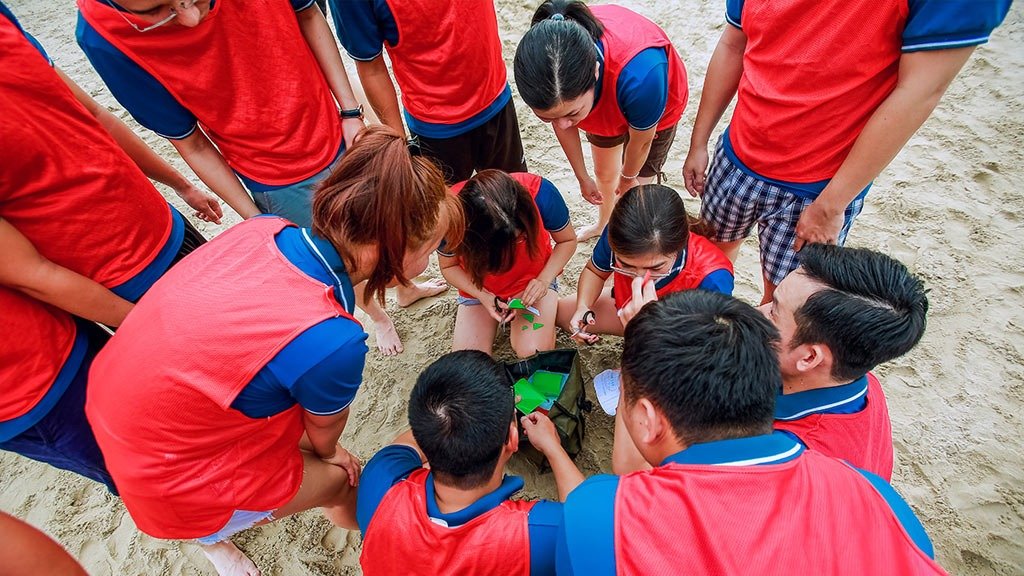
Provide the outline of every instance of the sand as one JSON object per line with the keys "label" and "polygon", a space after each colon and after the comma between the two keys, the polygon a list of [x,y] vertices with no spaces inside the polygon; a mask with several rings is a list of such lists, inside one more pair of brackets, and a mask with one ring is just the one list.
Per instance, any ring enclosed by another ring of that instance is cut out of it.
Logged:
{"label": "sand", "polygon": [[[1019,91],[1024,82],[1024,11],[1019,2],[990,42],[975,53],[932,117],[880,177],[847,243],[883,250],[902,260],[928,282],[932,307],[925,339],[910,355],[878,369],[888,395],[896,446],[895,487],[907,498],[933,537],[939,561],[953,574],[1024,574],[1024,422],[1024,252],[1019,245],[1024,209],[1018,187],[1024,176],[1024,115]],[[54,535],[93,575],[213,574],[195,545],[151,539],[138,532],[119,500],[84,479],[8,453],[0,454],[0,507]],[[407,349],[398,359],[371,354],[343,443],[365,459],[405,428],[405,400],[418,372],[449,346],[455,308],[453,294],[400,310],[389,304]],[[242,533],[236,541],[268,575],[358,574],[359,535],[332,527],[315,511]],[[707,63],[723,27],[723,3],[719,0],[648,1],[622,1],[663,25],[688,66],[691,100],[667,169],[670,185],[683,189],[679,174]],[[22,24],[42,42],[58,65],[104,105],[129,122],[149,144],[191,178],[191,173],[165,141],[135,125],[105,88],[73,40],[75,21],[73,1],[7,0]],[[519,102],[519,116],[531,168],[562,187],[577,225],[590,223],[594,210],[583,201],[553,134]],[[589,421],[586,447],[578,462],[587,474],[609,471],[612,420],[596,413]],[[527,24],[535,1],[498,0],[498,17],[508,63]],[[737,265],[737,295],[751,302],[759,300],[760,278],[754,241],[747,243]],[[555,497],[552,477],[539,475],[525,462],[513,461],[509,472],[525,476],[528,496]],[[611,339],[581,352],[591,374],[616,364],[620,343]],[[581,246],[563,278],[562,293],[570,293],[593,244]],[[239,220],[232,212],[222,227],[194,222],[210,237]],[[185,209],[169,190],[161,189],[178,208]],[[499,355],[510,355],[506,340],[497,347]],[[699,202],[687,199],[689,209],[697,211]],[[436,263],[426,273],[437,275]]]}

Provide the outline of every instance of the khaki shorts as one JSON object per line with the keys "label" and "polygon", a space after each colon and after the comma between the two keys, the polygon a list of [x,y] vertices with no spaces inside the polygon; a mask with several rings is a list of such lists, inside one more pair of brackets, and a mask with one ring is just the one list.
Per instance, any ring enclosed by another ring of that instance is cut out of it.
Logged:
{"label": "khaki shorts", "polygon": [[[659,184],[662,179],[662,170],[675,137],[676,125],[672,127],[657,131],[646,160],[639,173],[639,177],[649,178],[657,176]],[[609,137],[586,133],[587,139],[596,148],[610,148],[626,144],[629,139],[628,133],[619,136]]]}

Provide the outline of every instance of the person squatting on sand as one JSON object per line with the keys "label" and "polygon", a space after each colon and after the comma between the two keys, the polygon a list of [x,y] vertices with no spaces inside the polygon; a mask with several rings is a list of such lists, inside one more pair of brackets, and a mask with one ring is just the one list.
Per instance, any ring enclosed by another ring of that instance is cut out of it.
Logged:
{"label": "person squatting on sand", "polygon": [[[244,219],[262,213],[276,214],[305,228],[311,225],[311,202],[314,191],[324,182],[364,124],[362,110],[349,83],[337,45],[323,15],[311,0],[269,2],[249,7],[240,2],[121,0],[79,0],[78,43],[111,92],[141,125],[168,139],[200,178]],[[375,325],[379,349],[387,354],[400,352],[401,343],[391,320],[376,299],[368,299],[366,309]],[[402,306],[443,291],[445,286],[435,283],[399,287],[399,301]]]}
{"label": "person squatting on sand", "polygon": [[[702,289],[732,295],[734,283],[732,263],[710,241],[693,230],[681,198],[675,190],[659,184],[648,184],[632,188],[624,193],[613,210],[608,224],[602,232],[589,261],[581,273],[577,285],[577,293],[560,299],[558,309],[558,325],[579,342],[594,343],[600,334],[622,336],[627,317],[632,317],[645,302],[632,299],[633,284],[652,284],[659,298],[681,290]],[[613,286],[604,288],[609,277],[613,277]]]}
{"label": "person squatting on sand", "polygon": [[[580,242],[598,236],[608,221],[617,197],[639,183],[651,183],[661,172],[689,95],[684,65],[662,28],[635,12],[613,4],[589,7],[582,1],[547,0],[534,13],[530,27],[515,51],[514,70],[517,86],[523,100],[543,122],[550,123],[578,181],[583,198],[600,208],[597,222],[579,231]],[[593,154],[595,180],[587,171],[579,135],[580,129],[586,133]]]}
{"label": "person squatting on sand", "polygon": [[[711,239],[735,262],[742,242],[757,224],[764,289],[762,304],[769,301],[776,286],[798,265],[797,252],[805,243],[843,243],[872,183],[929,116],[976,46],[985,43],[1007,13],[1011,0],[944,1],[854,0],[823,6],[815,0],[726,0],[726,26],[709,64],[683,170],[687,191],[703,199],[701,217],[716,230]],[[707,145],[712,133],[735,95],[736,105],[729,124],[716,147],[710,171]]]}
{"label": "person squatting on sand", "polygon": [[[452,187],[452,193],[457,195],[465,213],[467,224],[464,240],[454,250],[442,245],[438,251],[442,274],[451,285],[459,289],[457,314],[452,345],[453,350],[475,349],[491,354],[498,327],[509,327],[511,346],[519,357],[526,357],[555,347],[555,316],[558,302],[557,279],[576,249],[576,238],[567,207],[559,191],[551,182],[537,175],[522,173],[507,174],[497,170],[484,170],[468,180]],[[535,309],[538,313],[508,308],[511,299],[519,299],[525,307]]]}
{"label": "person squatting on sand", "polygon": [[3,56],[3,72],[0,76],[0,126],[4,147],[0,171],[0,276],[0,380],[6,386],[0,405],[0,447],[104,483],[111,492],[116,492],[83,412],[89,365],[108,335],[87,320],[117,327],[134,304],[167,269],[206,240],[160,194],[146,176],[171,186],[208,220],[220,219],[219,207],[209,194],[201,192],[153,152],[129,129],[53,65],[45,51],[0,2],[0,52]]}
{"label": "person squatting on sand", "polygon": [[447,234],[449,245],[457,246],[463,223],[459,203],[447,192],[441,173],[430,160],[410,155],[405,137],[384,126],[368,127],[314,197],[312,230],[273,216],[255,217],[235,226],[201,248],[158,282],[94,361],[86,411],[126,507],[141,530],[160,539],[197,539],[220,574],[256,574],[256,568],[228,539],[238,531],[319,506],[337,526],[355,529],[355,500],[360,461],[337,444],[349,417],[349,407],[360,385],[366,352],[365,335],[354,317],[354,284],[367,281],[367,297],[382,298],[386,287],[405,282],[424,270],[430,254]]}

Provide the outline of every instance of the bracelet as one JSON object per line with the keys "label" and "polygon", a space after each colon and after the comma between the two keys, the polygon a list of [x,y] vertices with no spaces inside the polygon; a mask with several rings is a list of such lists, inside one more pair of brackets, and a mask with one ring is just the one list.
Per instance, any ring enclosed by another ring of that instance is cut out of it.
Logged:
{"label": "bracelet", "polygon": [[636,175],[630,176],[626,175],[624,172],[620,172],[620,174],[621,178],[629,180],[633,180],[638,179],[639,175],[639,171]]}
{"label": "bracelet", "polygon": [[339,114],[342,119],[363,119],[363,106],[360,104],[357,108],[353,109],[343,109],[339,111]]}

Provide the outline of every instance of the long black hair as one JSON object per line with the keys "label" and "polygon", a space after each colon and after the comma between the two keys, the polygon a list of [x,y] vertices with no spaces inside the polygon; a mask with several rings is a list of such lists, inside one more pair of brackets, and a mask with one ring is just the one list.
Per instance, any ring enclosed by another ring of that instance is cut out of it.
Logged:
{"label": "long black hair", "polygon": [[595,43],[603,34],[604,28],[584,2],[577,0],[547,0],[536,10],[531,21],[531,26],[520,42],[514,58],[514,75],[520,95],[530,108],[537,110],[547,110],[564,101],[572,100],[593,89],[596,84],[595,70],[598,55]]}
{"label": "long black hair", "polygon": [[690,225],[683,201],[677,192],[670,187],[658,184],[647,184],[631,188],[621,196],[611,214],[608,226],[608,239],[613,251],[626,256],[636,256],[648,254],[677,254],[685,248],[689,239]]}

